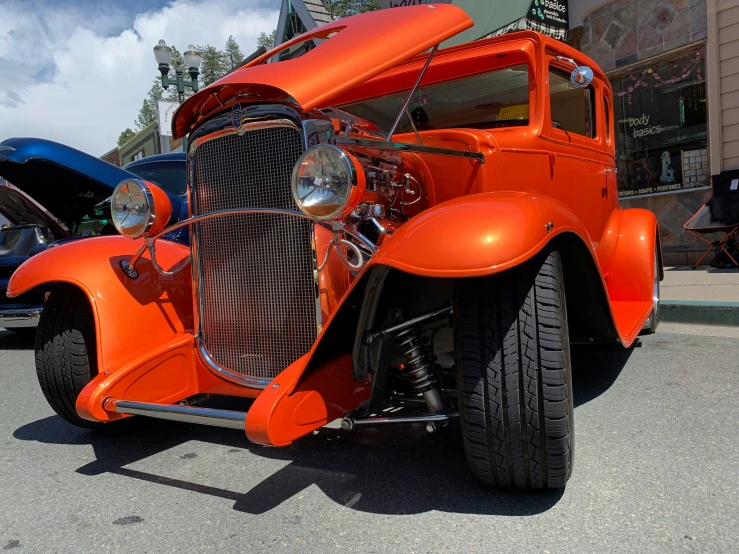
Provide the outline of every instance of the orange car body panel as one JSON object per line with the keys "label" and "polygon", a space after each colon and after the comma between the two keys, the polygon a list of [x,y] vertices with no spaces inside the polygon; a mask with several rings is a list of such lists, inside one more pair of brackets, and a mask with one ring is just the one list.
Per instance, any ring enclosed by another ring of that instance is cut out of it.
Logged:
{"label": "orange car body panel", "polygon": [[[306,111],[313,108],[374,76],[472,26],[473,22],[461,8],[450,5],[408,7],[402,12],[383,10],[346,18],[324,25],[291,40],[251,62],[243,68],[227,75],[189,98],[176,113],[172,124],[173,134],[179,138],[188,132],[198,121],[236,96],[247,94],[258,94],[261,100],[284,100],[291,96]],[[331,48],[315,48],[299,58],[268,64],[264,63],[278,52],[310,39],[325,39],[330,36]],[[411,17],[414,25],[408,26]]]}
{"label": "orange car body panel", "polygon": [[[77,411],[87,419],[104,421],[121,416],[102,409],[106,397],[170,404],[199,392],[256,397],[246,420],[246,435],[255,443],[282,446],[353,410],[370,396],[371,380],[354,381],[349,344],[329,361],[312,368],[311,359],[346,301],[374,266],[383,265],[416,275],[441,278],[477,277],[504,271],[528,260],[555,238],[567,234],[580,238],[599,273],[619,342],[630,346],[651,312],[657,225],[654,214],[641,209],[620,210],[616,189],[613,117],[606,118],[606,102],[613,106],[613,94],[606,77],[589,58],[561,43],[529,31],[438,51],[420,86],[518,64],[529,65],[529,125],[491,130],[465,129],[428,130],[419,132],[425,145],[484,153],[485,162],[419,153],[403,153],[404,164],[424,183],[422,202],[408,210],[411,218],[386,240],[355,279],[348,275],[334,254],[318,276],[323,328],[311,350],[280,373],[263,391],[231,384],[203,364],[193,329],[193,292],[189,270],[168,278],[157,274],[146,256],[137,264],[141,277],[130,281],[117,265],[134,253],[141,243],[120,237],[104,237],[57,247],[28,260],[11,278],[8,294],[16,295],[49,281],[66,281],[82,288],[92,304],[98,336],[98,373],[78,398]],[[344,29],[327,41],[334,49],[315,48],[300,59],[261,66],[259,60],[195,95],[184,104],[173,124],[179,137],[207,116],[230,109],[229,99],[246,92],[276,93],[275,102],[290,95],[306,109],[335,106],[410,89],[427,57],[423,54],[403,60],[470,25],[468,18],[452,6],[384,11],[332,23],[302,37],[323,36],[340,28]],[[552,128],[549,98],[549,66],[571,70],[555,56],[567,56],[594,69],[595,136],[590,138]],[[187,247],[159,240],[156,259],[167,270],[190,254]],[[325,259],[333,234],[316,225],[315,247],[318,261]],[[345,40],[357,28],[368,35],[354,44]],[[415,134],[395,134],[393,141],[415,143]],[[316,79],[308,71],[328,64]],[[410,12],[420,14],[423,22],[408,20]]]}
{"label": "orange car body panel", "polygon": [[[192,330],[192,301],[191,280],[187,270],[173,277],[161,276],[154,268],[146,255],[138,267],[140,277],[134,280],[127,278],[119,266],[121,260],[129,260],[143,242],[119,236],[102,236],[68,243],[48,250],[29,259],[14,274],[8,286],[8,296],[16,296],[49,281],[69,283],[78,287],[86,294],[92,306],[96,327],[98,368],[101,373],[118,368],[171,340],[176,334]],[[160,240],[157,251],[157,260],[165,269],[169,269],[191,254],[189,248],[180,244]]]}
{"label": "orange car body panel", "polygon": [[153,235],[164,229],[171,218],[172,214],[172,204],[167,194],[159,186],[146,182],[149,186],[149,190],[152,195],[154,203],[153,207],[154,221],[151,228],[149,229],[148,234]]}

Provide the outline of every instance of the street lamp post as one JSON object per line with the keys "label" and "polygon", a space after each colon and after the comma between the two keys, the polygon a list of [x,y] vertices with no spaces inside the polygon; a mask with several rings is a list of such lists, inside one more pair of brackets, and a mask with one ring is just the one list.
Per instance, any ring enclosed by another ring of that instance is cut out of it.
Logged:
{"label": "street lamp post", "polygon": [[[186,89],[190,88],[194,93],[199,90],[198,82],[199,70],[201,63],[201,57],[199,53],[193,45],[189,45],[188,50],[183,53],[184,63],[190,77],[189,82],[184,76],[184,68],[180,66],[175,66],[176,78],[169,78],[170,65],[172,60],[172,50],[162,38],[153,49],[156,62],[158,63],[161,76],[162,87],[167,91],[170,85],[176,86],[179,103],[183,103]],[[183,137],[183,151],[187,149],[186,137]]]}

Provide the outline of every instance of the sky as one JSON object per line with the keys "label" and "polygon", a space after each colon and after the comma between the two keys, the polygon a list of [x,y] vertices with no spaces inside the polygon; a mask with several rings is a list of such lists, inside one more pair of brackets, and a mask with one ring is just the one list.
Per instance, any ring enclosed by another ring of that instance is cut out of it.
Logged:
{"label": "sky", "polygon": [[0,0],[0,141],[10,137],[40,137],[63,143],[98,157],[114,148],[119,135],[127,127],[133,128],[139,109],[158,72],[152,49],[160,38],[184,52],[190,42],[197,45],[211,44],[222,49],[229,35],[233,35],[246,56],[256,49],[256,38],[260,32],[270,32],[276,28],[281,0]]}

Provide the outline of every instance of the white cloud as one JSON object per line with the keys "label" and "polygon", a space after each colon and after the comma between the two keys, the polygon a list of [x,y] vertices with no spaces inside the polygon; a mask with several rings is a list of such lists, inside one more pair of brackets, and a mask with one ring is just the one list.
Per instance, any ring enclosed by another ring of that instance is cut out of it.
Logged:
{"label": "white cloud", "polygon": [[27,3],[4,6],[0,26],[0,141],[13,136],[41,137],[60,142],[98,156],[113,148],[121,131],[132,126],[157,70],[151,49],[161,37],[183,52],[189,43],[214,45],[222,49],[228,36],[233,34],[246,56],[255,48],[257,34],[275,29],[280,2],[258,0],[175,0],[161,8],[131,17],[119,12],[71,9],[50,3],[42,10],[29,8]]}

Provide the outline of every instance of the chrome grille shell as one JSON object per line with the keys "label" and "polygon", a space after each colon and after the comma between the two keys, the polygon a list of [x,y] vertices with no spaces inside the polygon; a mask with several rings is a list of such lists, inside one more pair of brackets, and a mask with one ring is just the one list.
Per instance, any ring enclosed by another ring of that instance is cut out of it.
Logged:
{"label": "chrome grille shell", "polygon": [[[306,220],[276,215],[254,214],[228,216],[197,223],[193,230],[193,250],[198,336],[202,357],[211,367],[230,380],[253,387],[263,387],[285,368],[309,350],[317,336],[317,306],[314,257],[312,249],[312,223]],[[200,215],[224,209],[243,208],[271,208],[297,210],[290,189],[290,174],[303,149],[303,136],[300,128],[288,119],[247,123],[238,129],[226,128],[193,141],[190,151],[190,198],[192,215]]]}

